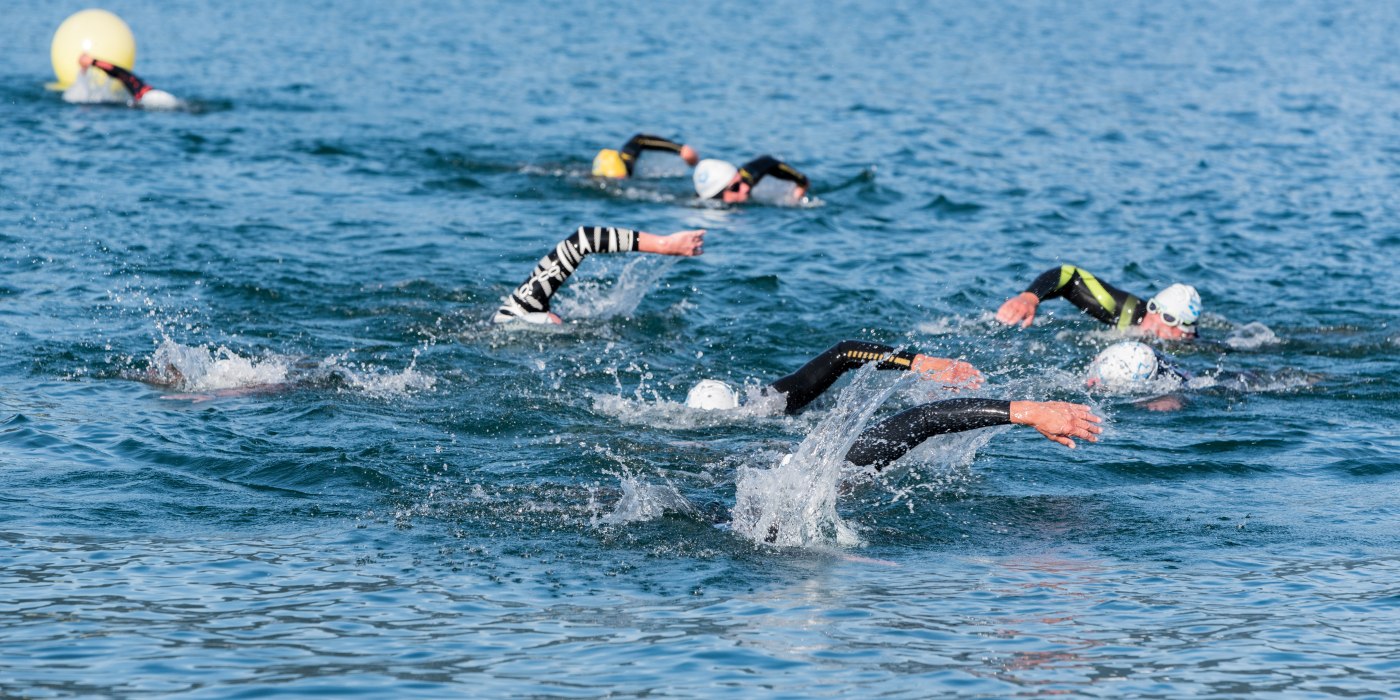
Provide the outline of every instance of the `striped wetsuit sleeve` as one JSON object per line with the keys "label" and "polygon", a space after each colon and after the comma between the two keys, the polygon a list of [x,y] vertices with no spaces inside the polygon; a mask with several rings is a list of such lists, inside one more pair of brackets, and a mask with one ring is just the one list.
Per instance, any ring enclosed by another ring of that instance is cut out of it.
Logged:
{"label": "striped wetsuit sleeve", "polygon": [[831,347],[793,373],[773,382],[771,388],[785,394],[787,401],[786,410],[787,414],[795,414],[831,387],[844,373],[872,362],[878,362],[877,368],[883,370],[897,369],[909,370],[916,355],[909,352],[897,351],[890,346],[854,340],[845,340]]}
{"label": "striped wetsuit sleeve", "polygon": [[495,318],[496,322],[531,313],[549,312],[551,298],[571,275],[586,256],[593,253],[633,252],[637,249],[639,235],[636,231],[622,228],[584,226],[557,244],[552,251],[541,259],[524,282],[515,290],[498,311]]}
{"label": "striped wetsuit sleeve", "polygon": [[763,155],[747,163],[740,169],[739,174],[742,180],[752,187],[766,176],[770,176],[792,182],[803,188],[809,187],[809,181],[806,176],[791,166],[768,155]]}
{"label": "striped wetsuit sleeve", "polygon": [[642,151],[648,150],[663,151],[679,154],[684,145],[661,137],[645,134],[636,134],[620,149],[619,154],[630,176],[637,159]]}
{"label": "striped wetsuit sleeve", "polygon": [[1010,401],[974,398],[962,398],[923,404],[899,413],[865,430],[856,440],[846,455],[846,460],[858,466],[871,466],[881,469],[898,459],[929,438],[941,434],[958,432],[1010,423]]}
{"label": "striped wetsuit sleeve", "polygon": [[1062,297],[1096,319],[1122,330],[1140,322],[1146,311],[1145,306],[1140,298],[1101,281],[1088,271],[1073,265],[1066,264],[1049,270],[1037,277],[1025,291],[1035,294],[1041,300]]}
{"label": "striped wetsuit sleeve", "polygon": [[100,69],[113,78],[121,82],[127,90],[131,93],[133,101],[139,101],[142,96],[152,88],[134,74],[119,66],[105,61],[94,60],[92,65]]}

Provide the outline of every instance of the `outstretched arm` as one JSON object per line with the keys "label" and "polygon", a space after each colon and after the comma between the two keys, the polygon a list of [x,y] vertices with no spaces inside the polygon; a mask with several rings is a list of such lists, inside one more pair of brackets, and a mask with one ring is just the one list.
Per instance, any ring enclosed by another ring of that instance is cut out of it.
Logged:
{"label": "outstretched arm", "polygon": [[803,174],[791,166],[768,155],[763,155],[745,164],[739,171],[740,180],[750,188],[754,186],[765,177],[771,176],[775,178],[792,182],[796,184],[795,197],[799,199],[804,196],[810,185],[809,179]]}
{"label": "outstretched arm", "polygon": [[96,67],[115,79],[121,82],[131,94],[133,101],[139,102],[142,97],[153,88],[126,69],[106,61],[95,59],[83,52],[79,58],[80,65],[84,70],[91,66]]}
{"label": "outstretched arm", "polygon": [[641,153],[648,150],[674,153],[681,157],[688,165],[694,166],[699,160],[698,154],[692,147],[657,136],[645,134],[636,134],[620,149],[619,154],[627,168],[630,176],[637,159]]}
{"label": "outstretched arm", "polygon": [[872,362],[877,362],[877,368],[883,370],[902,370],[919,372],[926,378],[973,387],[980,385],[982,378],[980,373],[968,363],[895,350],[887,345],[854,340],[847,340],[834,345],[793,373],[773,382],[771,388],[784,394],[787,400],[786,410],[787,414],[795,414],[825,392],[846,372]]}
{"label": "outstretched arm", "polygon": [[998,321],[1009,325],[1020,324],[1023,328],[1032,324],[1039,301],[1062,296],[1086,313],[1100,321],[1124,329],[1141,319],[1144,309],[1139,298],[1101,281],[1088,271],[1069,264],[1048,270],[1037,277],[1025,291],[1005,302],[999,309],[996,316]]}
{"label": "outstretched arm", "polygon": [[846,456],[847,460],[859,466],[873,466],[880,469],[890,464],[924,441],[936,435],[1006,424],[1028,425],[1035,428],[1049,439],[1073,448],[1075,437],[1095,442],[1102,430],[1097,424],[1102,420],[1086,406],[1061,402],[1032,402],[985,399],[952,399],[922,405],[906,410],[867,429],[858,437]]}
{"label": "outstretched arm", "polygon": [[665,236],[660,236],[628,229],[605,227],[580,227],[575,233],[562,241],[547,255],[540,260],[525,281],[519,286],[499,309],[493,319],[496,324],[518,319],[539,323],[561,323],[559,317],[549,311],[551,298],[571,275],[586,256],[593,253],[642,252],[671,255],[692,256],[702,254],[704,230],[684,231]]}

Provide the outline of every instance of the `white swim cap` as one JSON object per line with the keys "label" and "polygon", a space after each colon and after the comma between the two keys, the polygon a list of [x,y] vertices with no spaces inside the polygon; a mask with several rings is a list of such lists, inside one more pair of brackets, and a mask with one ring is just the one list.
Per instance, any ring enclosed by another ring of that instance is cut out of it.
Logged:
{"label": "white swim cap", "polygon": [[706,379],[699,382],[688,393],[685,403],[688,408],[703,410],[726,410],[738,408],[738,394],[729,385],[717,380]]}
{"label": "white swim cap", "polygon": [[1110,346],[1099,353],[1089,367],[1086,383],[1090,386],[1101,386],[1106,389],[1117,390],[1128,389],[1139,383],[1150,381],[1157,375],[1159,368],[1158,358],[1154,350],[1146,344],[1135,341],[1123,341]]}
{"label": "white swim cap", "polygon": [[696,165],[693,175],[694,188],[701,199],[709,199],[717,195],[727,187],[738,172],[738,167],[728,162],[716,159],[703,159]]}
{"label": "white swim cap", "polygon": [[1201,298],[1194,287],[1176,282],[1160,292],[1148,301],[1148,312],[1161,314],[1166,325],[1193,327],[1200,315],[1201,307]]}
{"label": "white swim cap", "polygon": [[169,93],[158,89],[152,89],[146,92],[141,97],[138,103],[142,108],[154,110],[174,110],[180,108],[182,104],[180,100]]}

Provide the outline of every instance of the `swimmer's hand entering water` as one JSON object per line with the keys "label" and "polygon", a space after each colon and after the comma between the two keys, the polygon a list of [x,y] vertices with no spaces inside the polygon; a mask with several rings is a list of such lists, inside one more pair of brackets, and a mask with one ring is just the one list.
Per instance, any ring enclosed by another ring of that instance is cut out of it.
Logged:
{"label": "swimmer's hand entering water", "polygon": [[1103,431],[1098,424],[1103,420],[1094,414],[1088,406],[1065,402],[1011,401],[1010,406],[1010,419],[1013,424],[1027,425],[1033,427],[1048,439],[1074,449],[1076,445],[1072,438],[1076,437],[1092,442],[1097,442],[1097,435]]}
{"label": "swimmer's hand entering water", "polygon": [[1033,292],[1027,291],[1007,300],[997,311],[996,319],[1003,324],[1014,325],[1019,323],[1022,328],[1029,327],[1034,319],[1040,299]]}

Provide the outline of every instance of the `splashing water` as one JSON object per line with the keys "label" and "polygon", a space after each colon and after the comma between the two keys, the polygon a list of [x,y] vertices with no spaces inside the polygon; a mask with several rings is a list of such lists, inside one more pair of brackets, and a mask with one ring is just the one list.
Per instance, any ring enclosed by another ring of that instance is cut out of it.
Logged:
{"label": "splashing water", "polygon": [[567,298],[559,302],[559,314],[565,318],[605,319],[630,316],[650,289],[665,275],[676,261],[674,257],[643,256],[630,259],[616,277],[616,282],[610,286],[603,283],[601,278],[586,280],[575,280],[573,293]]}
{"label": "splashing water", "polygon": [[151,382],[186,391],[209,391],[270,385],[287,382],[290,363],[287,358],[274,356],[263,360],[257,360],[239,355],[223,345],[213,350],[206,346],[186,346],[165,337],[152,356],[148,378]]}
{"label": "splashing water", "polygon": [[874,413],[902,382],[881,386],[872,365],[857,371],[852,383],[841,393],[836,405],[803,442],[777,465],[768,469],[741,467],[736,484],[736,501],[732,513],[733,531],[755,542],[794,547],[833,545],[851,547],[864,543],[856,531],[840,517],[836,509],[838,489],[846,463],[845,456]]}
{"label": "splashing water", "polygon": [[130,94],[119,81],[112,79],[100,70],[90,69],[78,74],[74,81],[63,93],[64,101],[75,104],[125,104],[130,100]]}
{"label": "splashing water", "polygon": [[1275,333],[1265,324],[1258,322],[1251,322],[1232,331],[1225,341],[1230,347],[1239,350],[1250,350],[1269,345],[1273,345],[1280,342]]}

